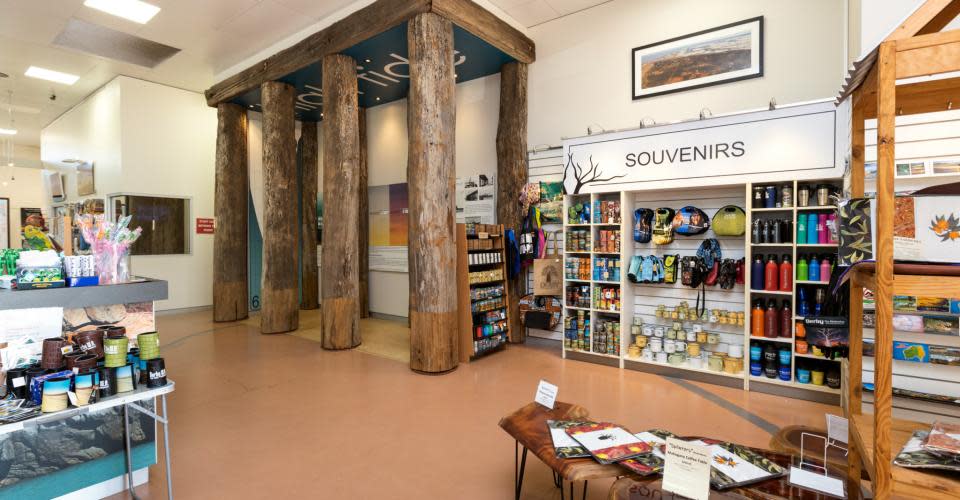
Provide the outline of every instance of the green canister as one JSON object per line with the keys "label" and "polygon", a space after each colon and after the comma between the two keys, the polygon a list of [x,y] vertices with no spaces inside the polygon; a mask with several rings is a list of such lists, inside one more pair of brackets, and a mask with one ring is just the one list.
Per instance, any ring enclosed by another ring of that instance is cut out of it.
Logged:
{"label": "green canister", "polygon": [[105,357],[104,366],[110,368],[115,368],[127,365],[128,338],[124,335],[111,335],[104,339],[104,347]]}
{"label": "green canister", "polygon": [[159,334],[156,332],[150,332],[137,335],[137,339],[139,350],[139,358],[142,360],[154,359],[160,357],[159,340]]}

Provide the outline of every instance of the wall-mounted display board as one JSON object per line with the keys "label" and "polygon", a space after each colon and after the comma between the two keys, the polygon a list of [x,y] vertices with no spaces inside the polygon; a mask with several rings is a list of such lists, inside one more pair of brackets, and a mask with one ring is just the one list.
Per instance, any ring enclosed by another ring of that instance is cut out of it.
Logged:
{"label": "wall-mounted display board", "polygon": [[[836,109],[829,102],[568,140],[563,146],[567,161],[564,214],[564,357],[793,397],[838,403],[840,389],[828,387],[825,376],[808,381],[806,365],[832,369],[840,363],[813,358],[812,351],[796,354],[792,337],[797,316],[791,312],[787,322],[790,338],[768,342],[784,351],[786,381],[751,375],[751,297],[764,292],[751,290],[751,255],[774,249],[774,243],[753,245],[751,220],[771,218],[775,210],[752,212],[753,191],[770,185],[789,186],[790,195],[802,186],[812,199],[810,188],[826,182],[837,185],[843,169],[836,147],[835,130]],[[677,211],[691,205],[701,211],[684,210],[684,216],[712,220],[729,209],[742,233],[723,226],[665,236],[659,228],[673,226],[675,214],[664,210],[666,225],[656,225],[658,209]],[[692,287],[684,276],[683,260],[713,245],[721,258],[716,284]],[[837,246],[781,244],[777,251],[793,259],[837,250]],[[802,285],[805,295],[824,285],[820,281],[791,283],[789,289],[764,296],[787,301],[791,311],[798,307],[792,296]],[[794,208],[792,202],[781,218],[793,225],[803,215],[829,213],[832,207]],[[643,151],[648,152],[653,165],[625,165]],[[716,158],[717,144],[730,144],[729,158]],[[580,162],[582,157],[588,169],[574,173],[569,161]],[[603,170],[598,164],[612,165],[618,161],[621,170]],[[638,227],[636,213],[642,214]]]}
{"label": "wall-mounted display board", "polygon": [[843,175],[844,163],[837,150],[838,134],[836,118],[843,111],[829,102],[823,102],[666,125],[576,138],[564,141],[564,187],[567,195],[714,185],[727,185],[801,179],[838,178]]}

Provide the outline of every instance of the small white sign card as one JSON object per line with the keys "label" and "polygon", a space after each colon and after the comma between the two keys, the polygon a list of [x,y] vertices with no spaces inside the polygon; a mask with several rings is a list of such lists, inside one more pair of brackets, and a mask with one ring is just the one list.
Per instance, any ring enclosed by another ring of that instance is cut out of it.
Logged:
{"label": "small white sign card", "polygon": [[552,384],[544,380],[540,380],[535,396],[535,402],[549,409],[554,409],[555,404],[558,392],[558,386]]}
{"label": "small white sign card", "polygon": [[840,479],[798,468],[794,466],[790,468],[789,480],[791,484],[818,491],[840,498],[846,498],[844,490],[844,482]]}
{"label": "small white sign card", "polygon": [[700,445],[674,438],[668,437],[666,441],[666,454],[662,485],[664,490],[696,500],[708,500],[710,489],[711,450],[708,446]]}

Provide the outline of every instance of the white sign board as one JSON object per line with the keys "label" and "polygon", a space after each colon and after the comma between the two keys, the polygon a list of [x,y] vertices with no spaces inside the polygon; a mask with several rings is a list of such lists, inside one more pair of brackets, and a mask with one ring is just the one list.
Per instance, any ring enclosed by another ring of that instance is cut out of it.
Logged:
{"label": "white sign board", "polygon": [[564,140],[564,187],[567,194],[691,187],[837,177],[843,174],[843,165],[836,161],[837,133],[837,110],[831,102],[770,110]]}

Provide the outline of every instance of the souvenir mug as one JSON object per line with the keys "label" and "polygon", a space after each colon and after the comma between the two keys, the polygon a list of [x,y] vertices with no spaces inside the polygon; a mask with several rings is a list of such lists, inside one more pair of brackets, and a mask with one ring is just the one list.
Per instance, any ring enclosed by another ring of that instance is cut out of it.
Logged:
{"label": "souvenir mug", "polygon": [[658,363],[666,363],[668,358],[668,357],[667,353],[663,352],[659,352],[657,353],[656,354],[655,361]]}
{"label": "souvenir mug", "polygon": [[708,369],[712,371],[723,371],[723,357],[716,355],[711,355],[708,360]]}
{"label": "souvenir mug", "polygon": [[664,341],[663,347],[663,351],[669,354],[675,353],[676,351],[676,342],[673,340],[669,340],[669,339]]}

